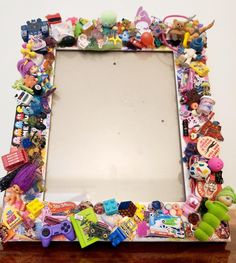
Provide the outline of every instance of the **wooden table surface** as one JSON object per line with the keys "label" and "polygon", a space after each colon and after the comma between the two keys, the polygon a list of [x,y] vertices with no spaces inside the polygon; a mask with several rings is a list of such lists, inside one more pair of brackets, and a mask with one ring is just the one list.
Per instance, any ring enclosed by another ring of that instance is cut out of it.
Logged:
{"label": "wooden table surface", "polygon": [[178,263],[183,262],[187,263],[196,262],[200,263],[204,262],[221,263],[229,262],[236,263],[236,210],[232,210],[231,213],[232,218],[231,223],[231,233],[232,241],[228,243],[182,243],[178,242],[174,243],[167,242],[155,243],[130,243],[124,242],[116,248],[111,247],[111,243],[103,243],[99,242],[88,247],[82,250],[77,242],[52,242],[49,248],[42,248],[41,243],[26,242],[28,243],[21,242],[7,243],[0,247],[0,263],[24,263],[59,262],[74,262],[78,263],[101,262],[161,262],[174,262]]}

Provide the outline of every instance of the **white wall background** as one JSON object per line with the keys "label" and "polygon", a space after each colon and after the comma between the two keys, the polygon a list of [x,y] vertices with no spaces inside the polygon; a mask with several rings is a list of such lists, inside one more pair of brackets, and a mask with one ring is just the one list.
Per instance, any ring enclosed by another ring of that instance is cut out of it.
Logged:
{"label": "white wall background", "polygon": [[[236,30],[234,17],[236,8],[236,2],[233,0],[197,0],[168,0],[164,1],[158,0],[129,0],[124,1],[112,0],[60,0],[52,1],[41,0],[36,2],[27,0],[22,1],[14,0],[0,0],[0,22],[1,27],[0,46],[1,55],[0,68],[0,103],[1,107],[0,138],[0,156],[9,152],[15,108],[14,91],[11,86],[14,81],[19,78],[19,74],[16,69],[16,63],[21,56],[20,49],[22,42],[20,35],[20,26],[30,19],[39,17],[44,18],[45,15],[60,12],[63,18],[74,16],[92,18],[100,17],[99,16],[103,10],[115,10],[119,18],[125,17],[133,20],[137,9],[141,5],[146,9],[149,14],[162,18],[167,15],[172,14],[182,14],[188,16],[196,14],[198,19],[204,24],[216,20],[215,26],[208,32],[208,64],[211,70],[210,75],[211,86],[213,95],[217,102],[215,108],[216,116],[221,123],[223,127],[222,131],[225,138],[222,149],[221,156],[225,163],[224,174],[225,184],[233,186],[236,190],[235,168],[236,158],[236,99],[235,72],[236,50],[235,46],[236,42]],[[0,164],[0,177],[6,174]]]}

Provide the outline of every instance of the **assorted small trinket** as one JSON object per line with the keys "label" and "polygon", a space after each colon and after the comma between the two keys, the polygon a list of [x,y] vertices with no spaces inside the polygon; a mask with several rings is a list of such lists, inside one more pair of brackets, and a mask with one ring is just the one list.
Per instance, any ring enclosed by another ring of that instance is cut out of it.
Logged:
{"label": "assorted small trinket", "polygon": [[[231,187],[223,187],[222,171],[224,164],[219,156],[221,143],[224,139],[222,135],[220,123],[213,119],[214,115],[213,109],[215,102],[211,95],[205,54],[207,43],[206,31],[213,27],[214,21],[204,27],[193,17],[171,15],[161,19],[151,16],[140,6],[133,22],[124,18],[119,22],[114,12],[104,12],[99,19],[90,20],[85,18],[71,17],[64,21],[59,13],[47,15],[46,20],[34,19],[21,26],[21,36],[24,42],[20,50],[22,56],[17,64],[17,68],[22,77],[12,85],[16,92],[17,103],[11,151],[2,157],[3,166],[7,173],[0,181],[0,191],[6,191],[4,202],[2,221],[0,225],[0,238],[3,243],[12,240],[41,240],[44,247],[49,247],[51,240],[78,240],[82,248],[101,240],[109,240],[115,247],[125,240],[150,241],[165,239],[172,241],[180,240],[223,241],[230,239],[228,207],[236,201],[236,194]],[[42,201],[45,181],[47,148],[52,95],[56,88],[52,85],[52,79],[56,48],[103,51],[110,50],[120,50],[131,51],[135,50],[174,51],[180,106],[181,131],[185,145],[183,161],[188,170],[188,179],[189,195],[184,203],[168,203],[155,200],[148,203],[139,203],[132,201],[118,201],[114,198],[92,204],[88,199],[78,203],[71,202],[55,203]]]}

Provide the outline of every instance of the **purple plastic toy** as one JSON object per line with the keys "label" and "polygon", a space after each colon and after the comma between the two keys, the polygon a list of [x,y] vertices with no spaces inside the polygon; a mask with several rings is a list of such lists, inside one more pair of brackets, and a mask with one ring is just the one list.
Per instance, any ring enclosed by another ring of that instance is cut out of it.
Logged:
{"label": "purple plastic toy", "polygon": [[21,167],[21,168],[12,181],[10,185],[10,186],[17,185],[18,185],[23,193],[27,192],[32,186],[33,183],[36,175],[36,171],[38,167],[36,164],[32,163],[28,163]]}
{"label": "purple plastic toy", "polygon": [[46,225],[42,227],[40,235],[40,238],[42,242],[42,246],[44,247],[48,247],[50,243],[53,236],[59,235],[63,234],[67,239],[71,240],[71,241],[75,239],[75,234],[71,223],[67,220],[65,220],[58,224],[53,226],[50,226]]}
{"label": "purple plastic toy", "polygon": [[30,70],[34,65],[35,67],[35,63],[33,61],[29,60],[28,60],[24,58],[24,59],[19,60],[17,64],[17,68],[20,73],[21,73],[22,77],[25,77],[25,75],[30,74]]}

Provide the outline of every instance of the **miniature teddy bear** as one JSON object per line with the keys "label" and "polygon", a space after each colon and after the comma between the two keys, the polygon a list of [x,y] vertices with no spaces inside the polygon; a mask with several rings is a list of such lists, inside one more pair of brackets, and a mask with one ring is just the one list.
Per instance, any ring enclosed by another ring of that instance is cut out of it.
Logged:
{"label": "miniature teddy bear", "polygon": [[185,25],[186,23],[175,19],[173,22],[172,28],[170,29],[169,33],[172,40],[183,40],[185,32],[186,32],[185,29]]}

